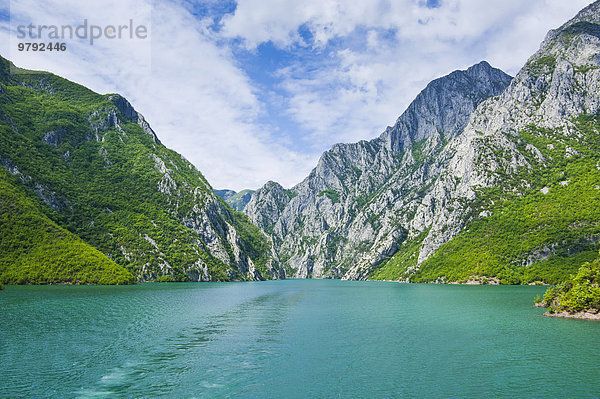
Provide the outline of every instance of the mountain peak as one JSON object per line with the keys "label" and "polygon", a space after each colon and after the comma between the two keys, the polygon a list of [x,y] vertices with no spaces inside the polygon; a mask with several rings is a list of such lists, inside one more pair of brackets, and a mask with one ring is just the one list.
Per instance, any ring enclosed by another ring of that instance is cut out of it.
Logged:
{"label": "mountain peak", "polygon": [[[22,233],[23,215],[31,214],[37,228],[41,217],[46,217],[39,235],[52,235],[41,247],[16,249],[0,254],[0,281],[6,281],[7,272],[19,282],[16,276],[30,276],[30,265],[40,263],[44,266],[35,272],[35,282],[72,282],[76,283],[122,281],[89,266],[90,273],[81,271],[83,264],[101,266],[106,270],[116,270],[116,265],[124,266],[140,281],[163,279],[167,281],[255,280],[284,275],[271,259],[268,239],[242,215],[225,206],[214,194],[203,175],[180,155],[162,145],[149,125],[125,98],[117,94],[101,95],[67,80],[46,72],[10,75],[11,63],[0,58],[0,191],[19,189],[7,200],[18,205],[11,214],[14,229],[1,221],[0,237]],[[15,264],[20,252],[33,254],[25,261]],[[37,210],[29,212],[27,203],[36,206]],[[46,264],[60,264],[59,271]],[[57,256],[55,242],[62,248]]]}
{"label": "mountain peak", "polygon": [[107,97],[117,108],[122,114],[127,121],[138,123],[138,113],[133,107],[127,99],[122,96],[118,94],[114,94]]}
{"label": "mountain peak", "polygon": [[[472,199],[481,188],[504,184],[508,176],[523,168],[532,168],[535,162],[550,162],[542,154],[546,147],[537,148],[534,144],[523,145],[522,133],[532,126],[559,132],[563,140],[575,135],[573,121],[581,115],[594,115],[600,108],[600,24],[600,0],[583,9],[571,20],[557,29],[550,31],[539,49],[529,60],[501,95],[482,104],[472,116],[469,124],[460,135],[448,148],[447,154],[453,157],[447,170],[458,182],[439,180],[433,192],[447,192],[439,198],[450,197]],[[460,228],[448,235],[460,217],[457,213],[449,217],[440,217],[444,222],[433,226],[424,241],[419,256],[420,263],[426,259],[445,242],[459,232]],[[531,152],[535,153],[535,158],[528,157]]]}
{"label": "mountain peak", "polygon": [[[307,178],[289,191],[284,190],[279,184],[269,182],[256,192],[244,210],[251,220],[271,236],[278,246],[279,254],[296,277],[346,277],[347,263],[361,265],[375,263],[392,254],[405,236],[402,211],[390,211],[392,203],[400,208],[417,198],[420,190],[429,183],[437,171],[422,166],[434,160],[450,139],[460,133],[467,123],[471,114],[482,101],[503,92],[511,81],[511,77],[484,61],[466,70],[453,72],[432,82],[420,93],[392,127],[386,129],[378,139],[348,144],[336,144],[322,155],[317,165]],[[375,208],[381,217],[370,214]]]}
{"label": "mountain peak", "polygon": [[488,62],[483,61],[465,70],[457,70],[443,77],[433,80],[415,99],[398,119],[395,125],[382,134],[380,139],[389,141],[392,148],[399,152],[406,147],[408,137],[410,142],[422,140],[438,134],[442,132],[446,138],[453,137],[462,131],[467,122],[470,115],[483,100],[501,94],[510,83],[512,77],[500,70],[491,66]]}
{"label": "mountain peak", "polygon": [[586,21],[591,22],[600,23],[600,0],[597,0],[583,9],[570,21],[565,25],[569,25],[577,22]]}
{"label": "mountain peak", "polygon": [[584,34],[590,34],[593,36],[600,38],[600,0],[598,0],[580,11],[577,15],[557,29],[550,30],[541,45],[540,49],[532,58],[534,59],[538,57],[540,53],[549,52],[556,42],[556,39],[564,35],[573,36]]}
{"label": "mountain peak", "polygon": [[485,60],[473,65],[467,69],[467,73],[472,73],[472,71],[476,71],[482,69],[486,70],[495,69]]}
{"label": "mountain peak", "polygon": [[[349,144],[337,144],[324,153],[310,175],[287,194],[276,185],[265,185],[252,199],[245,211],[254,222],[271,236],[278,256],[296,277],[341,277],[357,280],[372,277],[369,272],[384,265],[378,278],[389,279],[406,278],[443,245],[458,235],[475,218],[481,190],[495,186],[502,190],[516,172],[537,165],[540,169],[553,160],[541,153],[559,148],[568,131],[558,130],[561,139],[549,146],[523,145],[525,139],[518,134],[529,125],[550,129],[566,127],[577,115],[596,112],[600,106],[598,98],[600,77],[600,0],[583,10],[571,21],[549,34],[547,40],[514,79],[484,60],[464,70],[455,71],[428,84],[398,119],[375,140]],[[516,180],[517,192],[538,183]],[[576,154],[571,147],[561,151],[566,159]],[[539,190],[533,190],[536,201]]]}
{"label": "mountain peak", "polygon": [[504,73],[500,70],[491,66],[487,61],[484,60],[470,67],[465,71],[466,75],[473,77],[479,77],[483,75],[489,75],[498,71]]}

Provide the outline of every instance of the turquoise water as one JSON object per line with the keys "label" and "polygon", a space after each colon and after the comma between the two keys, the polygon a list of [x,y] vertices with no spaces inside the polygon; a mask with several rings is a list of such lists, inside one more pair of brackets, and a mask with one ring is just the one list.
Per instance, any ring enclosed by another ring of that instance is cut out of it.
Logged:
{"label": "turquoise water", "polygon": [[290,280],[252,283],[145,284],[129,287],[8,287],[0,293],[1,324],[0,337],[0,397],[154,397],[199,398],[243,397],[254,398],[355,398],[438,397],[507,398],[600,397],[600,322],[541,318],[542,310],[531,307],[534,296],[544,291],[543,287],[449,286],[319,280]]}

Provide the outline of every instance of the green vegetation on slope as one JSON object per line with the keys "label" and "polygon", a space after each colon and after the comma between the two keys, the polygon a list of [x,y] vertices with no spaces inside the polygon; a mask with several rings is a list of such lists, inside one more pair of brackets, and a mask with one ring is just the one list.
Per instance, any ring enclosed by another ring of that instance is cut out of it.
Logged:
{"label": "green vegetation on slope", "polygon": [[49,219],[39,210],[39,206],[33,200],[29,199],[24,191],[11,183],[11,179],[4,170],[0,169],[0,238],[0,282],[7,284],[53,284],[62,283],[85,284],[132,284],[135,280],[133,275],[109,259],[103,254],[90,246]]}
{"label": "green vegetation on slope", "polygon": [[581,266],[575,275],[570,276],[568,280],[557,286],[549,288],[544,295],[542,305],[548,308],[549,313],[566,312],[573,313],[590,310],[596,311],[600,311],[600,259],[596,259],[595,261],[586,263]]}
{"label": "green vegetation on slope", "polygon": [[[523,167],[516,173],[509,175],[499,169],[494,171],[502,185],[479,191],[477,202],[469,207],[471,221],[459,235],[444,245],[413,273],[412,269],[416,264],[415,250],[420,246],[422,238],[403,243],[396,254],[373,271],[368,278],[388,280],[408,279],[413,282],[452,281],[465,281],[474,276],[498,277],[502,284],[524,284],[541,281],[552,285],[566,280],[570,274],[575,273],[578,265],[596,258],[600,237],[600,155],[600,115],[582,115],[575,122],[574,132],[567,137],[562,131],[541,129],[531,125],[517,140],[517,147],[526,157],[532,168]],[[489,153],[481,156],[502,160],[505,155],[488,145]],[[543,157],[531,150],[534,145]]]}
{"label": "green vegetation on slope", "polygon": [[419,250],[429,230],[427,230],[413,239],[403,242],[398,251],[390,258],[381,263],[379,267],[373,270],[367,279],[385,281],[396,281],[406,274],[409,269],[417,265]]}
{"label": "green vegetation on slope", "polygon": [[334,204],[339,202],[339,200],[340,194],[334,190],[328,189],[320,192],[317,196],[317,197],[324,196],[328,197]]}
{"label": "green vegetation on slope", "polygon": [[[176,281],[207,279],[219,281],[250,278],[235,265],[234,252],[227,240],[228,225],[239,228],[240,247],[256,264],[259,271],[264,272],[270,243],[257,228],[252,228],[246,216],[230,209],[219,199],[215,198],[211,187],[201,174],[179,154],[166,148],[138,124],[137,116],[121,96],[99,95],[81,86],[47,73],[12,75],[8,73],[9,62],[0,58],[0,166],[23,178],[19,182],[50,206],[42,210],[50,219],[102,252],[134,274],[138,280],[147,281],[167,276]],[[195,229],[215,231],[228,259],[217,258]]]}
{"label": "green vegetation on slope", "polygon": [[[600,237],[600,156],[597,150],[600,146],[600,115],[583,115],[575,121],[576,133],[567,136],[562,132],[532,127],[521,133],[518,147],[527,157],[533,169],[523,168],[512,176],[501,176],[504,186],[484,190],[478,194],[478,203],[472,208],[473,220],[460,235],[444,245],[411,276],[410,280],[416,282],[435,281],[439,278],[449,281],[461,281],[475,275],[497,277],[505,284],[516,284],[540,281],[553,284],[563,281],[576,270],[576,264],[594,259]],[[541,151],[543,159],[538,159],[533,152],[527,150],[527,145],[533,145]],[[480,216],[484,210],[489,213],[488,217]]]}

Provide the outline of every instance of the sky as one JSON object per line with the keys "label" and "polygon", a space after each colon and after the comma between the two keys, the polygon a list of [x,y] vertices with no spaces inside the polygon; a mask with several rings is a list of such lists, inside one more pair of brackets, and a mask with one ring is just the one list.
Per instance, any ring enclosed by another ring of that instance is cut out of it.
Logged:
{"label": "sky", "polygon": [[[374,139],[401,114],[420,91],[432,80],[484,60],[514,76],[536,50],[549,30],[561,26],[592,0],[505,0],[498,2],[475,0],[171,0],[46,0],[0,0],[0,54],[22,68],[49,71],[102,93],[121,93],[143,114],[165,146],[174,149],[193,163],[216,189],[257,189],[270,179],[290,187],[302,181],[315,166],[321,153],[336,143]],[[38,52],[17,50],[20,42],[65,42],[66,51]],[[62,27],[81,28],[80,37],[70,37]],[[56,26],[65,37],[50,36],[51,26]],[[92,25],[103,33],[91,42]],[[42,39],[28,35],[31,23],[33,36],[42,33]]]}

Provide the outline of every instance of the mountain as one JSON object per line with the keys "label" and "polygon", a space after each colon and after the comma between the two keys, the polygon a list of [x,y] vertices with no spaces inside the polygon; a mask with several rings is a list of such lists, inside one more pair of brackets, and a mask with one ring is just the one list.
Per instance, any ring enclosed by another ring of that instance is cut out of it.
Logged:
{"label": "mountain", "polygon": [[419,270],[410,278],[414,281],[428,281],[436,279],[459,280],[474,275],[496,275],[508,283],[529,282],[538,280],[553,283],[563,280],[577,270],[577,264],[595,259],[600,238],[600,212],[597,205],[600,198],[600,159],[598,155],[600,120],[600,2],[595,2],[583,10],[573,19],[547,35],[538,52],[531,57],[503,94],[480,105],[462,134],[444,150],[439,160],[446,165],[447,174],[432,187],[433,202],[444,196],[449,198],[446,210],[433,215],[432,227],[419,253]]}
{"label": "mountain", "polygon": [[236,193],[236,192],[232,190],[225,189],[223,190],[215,190],[215,193],[221,198],[230,206],[235,210],[239,212],[243,211],[243,210],[250,200],[252,196],[255,191],[253,190],[246,189]]}
{"label": "mountain", "polygon": [[236,194],[236,192],[232,190],[226,189],[219,190],[215,189],[214,191],[216,195],[226,201],[226,200],[230,198]]}
{"label": "mountain", "polygon": [[298,277],[339,277],[349,279],[375,279],[441,282],[496,279],[504,283],[555,282],[564,280],[580,263],[595,258],[600,238],[600,162],[599,151],[600,113],[600,2],[595,2],[562,27],[549,33],[539,50],[513,79],[484,63],[434,81],[417,97],[395,124],[374,141],[336,145],[322,156],[317,166],[305,180],[287,192],[276,183],[269,183],[257,191],[245,209],[250,219],[272,237],[276,252],[287,269]]}
{"label": "mountain", "polygon": [[[0,159],[2,183],[10,187],[10,197],[4,196],[0,216],[16,227],[8,227],[4,222],[0,230],[3,239],[0,266],[0,282],[77,282],[104,283],[111,273],[133,276],[138,281],[172,281],[258,280],[285,276],[271,255],[269,239],[241,213],[234,211],[219,198],[199,171],[180,155],[164,146],[144,118],[120,94],[100,95],[74,83],[48,73],[20,70],[2,58],[0,62]],[[60,273],[53,271],[52,264],[62,258],[63,248],[65,253],[80,253],[80,258],[72,257]],[[32,229],[31,243],[5,246],[5,237],[16,243],[27,229]],[[24,244],[36,249],[16,263],[5,260],[17,259],[28,251]],[[39,265],[43,272],[21,269],[21,265]],[[94,278],[83,272],[88,267],[98,271]],[[27,279],[27,273],[35,275],[37,279]],[[60,244],[60,250],[52,246],[52,242]],[[40,220],[38,228],[31,220]]]}
{"label": "mountain", "polygon": [[304,181],[287,191],[277,183],[269,182],[255,193],[245,210],[252,221],[272,236],[282,262],[296,277],[361,277],[350,273],[358,267],[368,269],[397,252],[399,246],[407,237],[407,229],[416,205],[433,179],[439,175],[441,168],[432,168],[429,162],[465,127],[471,114],[480,103],[489,97],[500,94],[509,84],[511,77],[483,62],[464,71],[457,71],[430,83],[399,118],[393,127],[389,127],[375,140],[349,144],[339,144],[323,154],[316,167]]}

